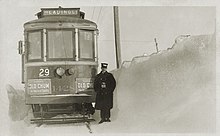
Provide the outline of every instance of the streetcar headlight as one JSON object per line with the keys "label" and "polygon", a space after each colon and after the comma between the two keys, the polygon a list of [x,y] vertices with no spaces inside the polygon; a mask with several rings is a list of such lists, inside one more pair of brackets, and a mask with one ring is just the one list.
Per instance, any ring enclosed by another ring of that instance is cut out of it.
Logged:
{"label": "streetcar headlight", "polygon": [[60,67],[56,69],[56,73],[60,76],[63,76],[65,74],[65,70],[62,68]]}
{"label": "streetcar headlight", "polygon": [[75,69],[73,67],[67,70],[67,71],[69,75],[73,75],[75,71]]}

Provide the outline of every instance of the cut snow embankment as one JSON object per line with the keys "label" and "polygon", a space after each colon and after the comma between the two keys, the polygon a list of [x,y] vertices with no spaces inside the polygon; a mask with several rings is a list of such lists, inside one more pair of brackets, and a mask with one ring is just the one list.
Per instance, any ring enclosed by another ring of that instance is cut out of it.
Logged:
{"label": "cut snow embankment", "polygon": [[[111,123],[104,123],[99,125],[96,123],[92,123],[91,128],[94,133],[131,133],[157,133],[161,132],[188,133],[197,132],[201,133],[206,132],[215,132],[215,90],[216,92],[215,83],[216,83],[215,78],[215,35],[203,35],[201,36],[192,36],[174,44],[173,48],[150,56],[144,56],[143,60],[139,57],[137,62],[131,62],[131,65],[113,72],[117,82],[117,86],[114,95],[114,107],[112,110]],[[84,125],[79,126],[71,124],[67,125],[56,125],[48,126],[44,125],[41,127],[37,128],[33,126],[29,126],[23,121],[16,121],[14,122],[10,122],[9,131],[10,135],[57,135],[71,135],[75,133],[88,133],[88,131]],[[9,114],[12,120],[19,120],[24,118],[30,108],[24,105],[24,98],[23,92],[16,90],[12,86],[7,86],[9,102]],[[99,119],[99,113],[97,110],[94,116],[98,123]]]}
{"label": "cut snow embankment", "polygon": [[115,91],[115,108],[119,109],[117,114],[115,112],[118,110],[113,109],[113,119],[117,115],[117,118],[112,124],[106,124],[104,125],[110,129],[97,129],[98,132],[174,132],[178,133],[185,132],[211,132],[215,131],[215,82],[215,35],[203,35],[199,36],[192,36],[185,39],[178,43],[175,43],[172,48],[150,56],[148,59],[144,58],[145,61],[137,63],[126,68],[118,69],[114,74],[117,79],[117,88]]}

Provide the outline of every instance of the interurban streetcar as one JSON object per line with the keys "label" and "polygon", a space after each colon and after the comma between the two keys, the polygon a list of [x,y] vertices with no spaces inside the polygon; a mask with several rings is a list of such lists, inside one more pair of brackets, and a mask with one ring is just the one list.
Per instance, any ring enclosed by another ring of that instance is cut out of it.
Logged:
{"label": "interurban streetcar", "polygon": [[97,73],[98,62],[97,61],[97,39],[98,31],[96,23],[88,20],[84,19],[85,14],[78,8],[42,8],[41,12],[37,13],[38,19],[24,23],[24,42],[19,41],[19,53],[22,57],[22,82],[25,86],[26,104],[32,106],[33,113],[35,118],[45,118],[49,115],[63,113],[79,113],[85,115],[89,115],[94,113],[94,109],[91,104],[95,101],[95,93],[93,87],[93,82],[94,78]]}

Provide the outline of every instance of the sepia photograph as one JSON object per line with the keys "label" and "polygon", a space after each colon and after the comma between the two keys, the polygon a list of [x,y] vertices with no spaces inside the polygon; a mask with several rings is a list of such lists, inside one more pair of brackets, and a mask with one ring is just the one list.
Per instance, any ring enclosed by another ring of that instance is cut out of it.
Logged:
{"label": "sepia photograph", "polygon": [[0,129],[2,136],[57,136],[118,134],[169,135],[193,134],[218,135],[218,108],[219,85],[218,58],[219,54],[218,43],[219,38],[218,25],[218,9],[216,1],[205,2],[169,0],[165,2],[161,0],[150,1],[138,0],[134,2],[128,0],[118,1],[111,1],[87,0],[82,2],[76,1],[58,0],[54,1],[46,0],[0,0],[0,69],[1,73],[0,80],[0,118],[1,122]]}

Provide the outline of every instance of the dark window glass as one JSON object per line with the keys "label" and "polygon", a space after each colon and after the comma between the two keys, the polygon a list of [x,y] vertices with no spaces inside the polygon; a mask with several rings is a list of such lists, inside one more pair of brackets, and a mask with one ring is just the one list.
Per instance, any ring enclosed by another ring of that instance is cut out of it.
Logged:
{"label": "dark window glass", "polygon": [[42,39],[41,32],[39,31],[37,32],[29,32],[28,35],[28,59],[31,60],[36,59],[40,59],[42,58],[41,53],[42,55]]}
{"label": "dark window glass", "polygon": [[75,40],[74,41],[73,31],[63,30],[54,31],[50,30],[49,32],[48,30],[48,57],[51,58],[73,58],[74,56],[74,48],[73,44]]}
{"label": "dark window glass", "polygon": [[79,57],[85,59],[94,59],[94,31],[83,30],[79,30]]}

